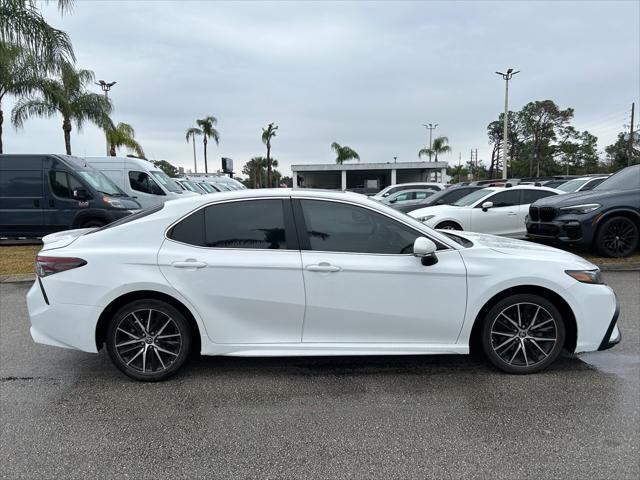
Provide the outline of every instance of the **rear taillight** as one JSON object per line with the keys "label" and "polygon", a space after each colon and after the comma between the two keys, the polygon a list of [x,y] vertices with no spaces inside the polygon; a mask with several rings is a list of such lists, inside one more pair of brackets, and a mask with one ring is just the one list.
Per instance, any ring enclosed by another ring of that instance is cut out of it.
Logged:
{"label": "rear taillight", "polygon": [[38,255],[36,258],[36,274],[40,277],[45,277],[57,273],[73,269],[87,264],[87,262],[81,258],[69,257],[51,257]]}

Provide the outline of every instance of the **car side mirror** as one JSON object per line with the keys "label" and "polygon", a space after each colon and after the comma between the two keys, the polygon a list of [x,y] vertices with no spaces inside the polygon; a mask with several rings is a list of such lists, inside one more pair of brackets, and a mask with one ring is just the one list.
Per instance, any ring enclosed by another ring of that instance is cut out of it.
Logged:
{"label": "car side mirror", "polygon": [[73,190],[73,198],[80,201],[84,201],[88,199],[88,193],[86,189],[82,189],[81,188]]}
{"label": "car side mirror", "polygon": [[493,202],[489,201],[482,203],[482,210],[485,212],[489,209],[493,207]]}
{"label": "car side mirror", "polygon": [[437,248],[436,244],[431,240],[425,237],[418,237],[414,242],[413,251],[413,255],[417,257],[421,258],[422,265],[426,266],[435,265],[438,261],[436,254]]}

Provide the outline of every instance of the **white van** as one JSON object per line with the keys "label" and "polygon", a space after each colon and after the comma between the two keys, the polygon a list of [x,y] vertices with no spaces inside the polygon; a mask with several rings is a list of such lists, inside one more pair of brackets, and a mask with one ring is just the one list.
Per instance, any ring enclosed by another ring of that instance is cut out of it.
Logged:
{"label": "white van", "polygon": [[163,203],[168,200],[196,195],[198,194],[184,190],[162,171],[151,162],[146,160],[128,157],[85,157],[86,163],[99,170],[113,181],[130,196],[134,198],[145,208]]}

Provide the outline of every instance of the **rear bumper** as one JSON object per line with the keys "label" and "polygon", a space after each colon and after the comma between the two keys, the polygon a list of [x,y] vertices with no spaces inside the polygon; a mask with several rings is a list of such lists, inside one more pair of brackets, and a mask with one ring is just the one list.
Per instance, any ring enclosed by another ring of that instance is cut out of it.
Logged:
{"label": "rear bumper", "polygon": [[618,300],[616,296],[616,306],[614,314],[611,320],[600,345],[598,348],[598,351],[606,350],[620,343],[622,336],[620,331],[617,325],[617,321],[619,316],[620,306]]}
{"label": "rear bumper", "polygon": [[36,280],[27,295],[27,305],[29,317],[31,324],[30,332],[34,342],[43,344],[95,353],[97,352],[95,333],[98,319],[102,308],[92,306],[54,303],[48,304],[39,285]]}

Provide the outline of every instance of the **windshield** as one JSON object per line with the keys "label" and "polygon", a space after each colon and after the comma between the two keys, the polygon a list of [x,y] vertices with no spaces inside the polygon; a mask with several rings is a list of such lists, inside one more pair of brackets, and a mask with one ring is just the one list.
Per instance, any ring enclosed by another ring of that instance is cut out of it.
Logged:
{"label": "windshield", "polygon": [[151,175],[156,179],[168,190],[172,192],[181,193],[182,189],[169,177],[162,171],[158,170],[154,171],[150,171]]}
{"label": "windshield", "polygon": [[457,201],[451,204],[457,206],[470,206],[486,196],[493,191],[486,189],[481,189],[473,192],[463,197]]}
{"label": "windshield", "polygon": [[194,192],[199,193],[195,186],[188,180],[183,180],[185,179],[181,180],[181,184],[188,190]]}
{"label": "windshield", "polygon": [[199,186],[208,193],[212,193],[216,191],[210,185],[205,182],[201,182],[200,184],[199,182]]}
{"label": "windshield", "polygon": [[101,172],[88,170],[80,170],[78,172],[82,178],[96,190],[104,194],[112,196],[127,196],[124,192],[118,188],[118,186]]}
{"label": "windshield", "polygon": [[573,179],[562,184],[554,188],[558,189],[568,193],[576,191],[590,179]]}
{"label": "windshield", "polygon": [[595,187],[594,190],[623,190],[640,189],[640,165],[633,165],[635,166],[628,167],[616,173]]}

